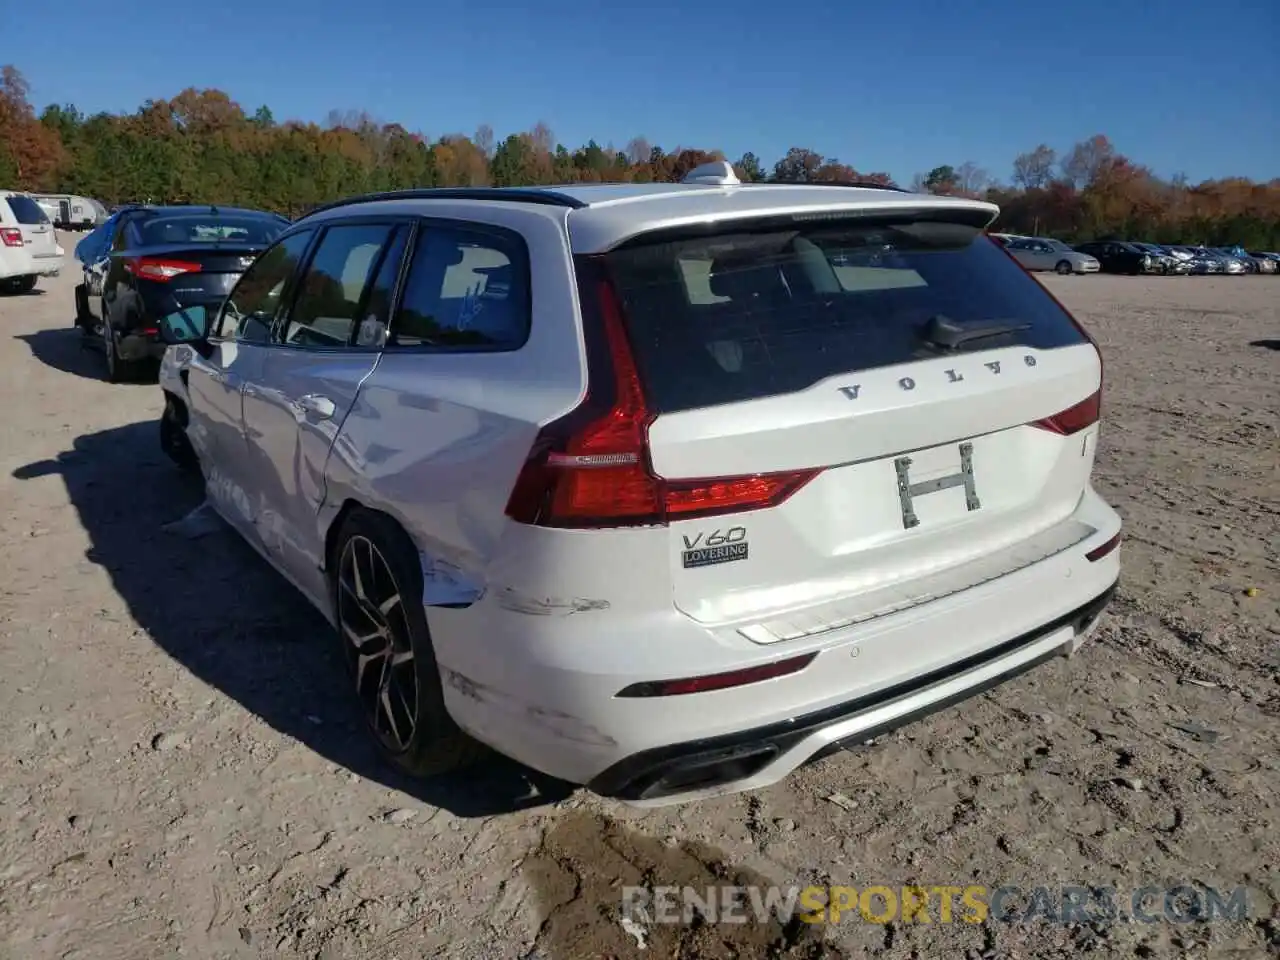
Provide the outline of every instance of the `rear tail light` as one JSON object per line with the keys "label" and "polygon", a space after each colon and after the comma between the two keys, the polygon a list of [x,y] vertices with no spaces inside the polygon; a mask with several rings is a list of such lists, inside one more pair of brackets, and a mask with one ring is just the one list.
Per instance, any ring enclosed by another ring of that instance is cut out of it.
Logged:
{"label": "rear tail light", "polygon": [[588,356],[589,383],[586,397],[576,409],[541,430],[515,484],[506,512],[515,521],[546,527],[578,528],[659,525],[674,520],[727,514],[779,505],[821,472],[815,469],[782,473],[672,481],[654,475],[649,464],[648,430],[655,417],[649,410],[623,322],[621,306],[603,264],[588,258],[579,258],[578,268]]}
{"label": "rear tail light", "polygon": [[1065,436],[1072,435],[1093,425],[1100,420],[1101,389],[1079,403],[1050,417],[1034,422],[1033,426]]}
{"label": "rear tail light", "polygon": [[166,282],[176,276],[194,272],[200,272],[202,268],[201,264],[192,262],[150,257],[138,257],[126,261],[125,268],[134,275],[145,279],[162,282]]}
{"label": "rear tail light", "polygon": [[24,244],[24,239],[20,230],[15,228],[0,228],[0,239],[5,247],[22,247]]}

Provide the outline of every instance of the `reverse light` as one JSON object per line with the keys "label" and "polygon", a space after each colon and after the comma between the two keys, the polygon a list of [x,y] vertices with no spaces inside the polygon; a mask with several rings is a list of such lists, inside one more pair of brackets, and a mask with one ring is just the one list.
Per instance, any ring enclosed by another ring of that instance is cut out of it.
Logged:
{"label": "reverse light", "polygon": [[673,680],[644,682],[633,684],[620,691],[616,696],[626,698],[658,697],[693,694],[725,689],[741,686],[796,673],[807,667],[817,656],[816,652],[802,655],[754,667],[727,672]]}
{"label": "reverse light", "polygon": [[138,257],[126,260],[125,269],[136,276],[153,281],[166,282],[174,277],[188,273],[200,272],[203,267],[199,263],[151,257]]}
{"label": "reverse light", "polygon": [[650,467],[648,428],[656,417],[648,408],[625,328],[617,295],[602,265],[585,257],[579,262],[580,288],[588,353],[589,387],[580,406],[540,431],[509,499],[506,514],[518,522],[547,527],[578,528],[662,525],[672,520],[728,514],[775,506],[785,501],[821,471],[816,469],[757,475],[673,480],[656,477]]}
{"label": "reverse light", "polygon": [[0,228],[0,239],[5,247],[22,247],[24,244],[24,239],[20,229],[14,228]]}

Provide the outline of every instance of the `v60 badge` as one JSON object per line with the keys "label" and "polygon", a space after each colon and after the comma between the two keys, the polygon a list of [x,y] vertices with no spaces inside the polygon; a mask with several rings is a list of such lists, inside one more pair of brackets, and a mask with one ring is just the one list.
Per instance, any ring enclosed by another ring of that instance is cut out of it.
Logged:
{"label": "v60 badge", "polygon": [[684,534],[682,558],[684,568],[693,568],[748,559],[749,549],[746,529],[742,527],[731,527],[726,529],[719,529],[708,532],[700,532],[691,536]]}

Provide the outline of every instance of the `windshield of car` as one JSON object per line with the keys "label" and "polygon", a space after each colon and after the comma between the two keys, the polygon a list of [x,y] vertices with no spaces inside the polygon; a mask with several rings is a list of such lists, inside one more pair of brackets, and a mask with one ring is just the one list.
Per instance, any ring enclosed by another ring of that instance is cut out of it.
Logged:
{"label": "windshield of car", "polygon": [[272,217],[262,216],[203,214],[186,214],[177,216],[158,216],[147,219],[139,227],[142,245],[147,246],[170,244],[235,243],[264,246],[272,242],[286,225]]}
{"label": "windshield of car", "polygon": [[[710,234],[694,231],[644,238],[607,254],[641,372],[657,409],[670,412],[796,392],[834,375],[903,363],[930,351],[920,331],[939,315],[961,325],[1018,319],[1004,341],[1043,349],[1083,342],[1081,333],[1041,285],[975,227],[910,219],[864,220],[816,219],[782,227],[737,225]],[[986,349],[1003,344],[985,339],[971,349]]]}
{"label": "windshield of car", "polygon": [[1049,240],[1041,241],[1048,245],[1050,249],[1056,252],[1074,252],[1070,247],[1063,242],[1055,239],[1047,239]]}

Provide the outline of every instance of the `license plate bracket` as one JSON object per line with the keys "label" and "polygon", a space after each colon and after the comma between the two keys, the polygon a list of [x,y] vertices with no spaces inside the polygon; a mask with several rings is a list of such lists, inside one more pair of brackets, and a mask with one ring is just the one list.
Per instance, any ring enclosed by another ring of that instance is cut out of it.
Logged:
{"label": "license plate bracket", "polygon": [[960,463],[960,472],[912,484],[910,478],[911,456],[897,457],[894,462],[903,525],[906,530],[919,526],[919,520],[914,508],[914,498],[945,490],[963,486],[965,493],[967,510],[971,512],[981,508],[981,502],[976,491],[973,467],[973,443],[966,442],[959,445]]}

